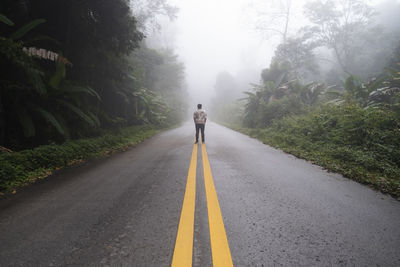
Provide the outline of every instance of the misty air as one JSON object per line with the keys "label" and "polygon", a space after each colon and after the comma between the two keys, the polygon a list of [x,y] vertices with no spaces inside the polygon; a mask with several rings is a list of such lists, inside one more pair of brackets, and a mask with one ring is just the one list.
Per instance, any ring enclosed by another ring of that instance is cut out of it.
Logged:
{"label": "misty air", "polygon": [[400,0],[112,0],[2,0],[0,6],[0,266],[336,266],[400,266]]}

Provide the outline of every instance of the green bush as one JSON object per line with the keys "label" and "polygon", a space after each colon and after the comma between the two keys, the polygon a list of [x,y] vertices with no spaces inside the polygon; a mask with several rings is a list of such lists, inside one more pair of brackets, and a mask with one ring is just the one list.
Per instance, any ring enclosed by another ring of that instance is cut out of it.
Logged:
{"label": "green bush", "polygon": [[59,145],[47,145],[38,147],[33,149],[10,153],[0,153],[0,191],[9,191],[25,184],[27,184],[39,178],[47,176],[55,170],[62,168],[77,162],[106,154],[140,142],[156,133],[158,129],[148,126],[135,126],[122,129],[116,134],[109,133],[97,138],[82,139],[73,141],[69,141]]}
{"label": "green bush", "polygon": [[275,120],[279,120],[285,117],[290,115],[302,113],[305,108],[303,104],[294,96],[286,97],[276,100],[266,104],[262,104],[258,115],[259,116],[258,123],[258,127],[265,127],[271,125]]}
{"label": "green bush", "polygon": [[346,104],[344,105],[324,105],[297,116],[284,117],[283,119],[273,122],[271,126],[264,129],[241,129],[244,133],[257,138],[264,142],[300,157],[311,161],[333,171],[342,173],[346,176],[362,183],[369,184],[380,190],[400,198],[400,114],[390,109],[378,108],[362,108],[354,104]]}

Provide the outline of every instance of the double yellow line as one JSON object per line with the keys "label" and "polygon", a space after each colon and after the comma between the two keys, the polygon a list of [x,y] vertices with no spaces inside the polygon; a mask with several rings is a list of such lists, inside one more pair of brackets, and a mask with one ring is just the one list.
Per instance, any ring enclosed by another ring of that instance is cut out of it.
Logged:
{"label": "double yellow line", "polygon": [[[197,153],[198,146],[195,144],[193,148],[187,181],[184,199],[181,214],[171,267],[181,266],[185,267],[192,266],[193,244],[194,223],[195,209],[196,183]],[[203,164],[203,171],[207,203],[210,235],[211,247],[213,266],[233,266],[231,255],[222,216],[215,188],[206,149],[205,144],[201,144]]]}

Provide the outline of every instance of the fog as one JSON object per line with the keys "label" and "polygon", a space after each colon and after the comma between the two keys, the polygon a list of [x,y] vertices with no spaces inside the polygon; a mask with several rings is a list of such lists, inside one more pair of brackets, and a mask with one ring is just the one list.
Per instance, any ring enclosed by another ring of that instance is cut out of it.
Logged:
{"label": "fog", "polygon": [[180,10],[176,24],[178,25],[177,50],[186,67],[187,81],[190,94],[195,102],[208,104],[214,93],[214,85],[217,74],[222,71],[227,71],[234,75],[239,71],[248,69],[257,71],[256,70],[266,66],[267,56],[267,51],[263,43],[250,29],[246,27],[242,11],[244,1],[233,1],[225,0],[215,1],[211,0],[199,1],[193,1],[177,0],[176,3]]}
{"label": "fog", "polygon": [[[185,65],[187,88],[193,103],[203,103],[206,107],[211,104],[212,99],[215,95],[214,87],[218,73],[227,72],[234,77],[242,91],[249,90],[249,83],[259,83],[261,70],[268,67],[276,47],[282,40],[281,36],[263,32],[256,29],[259,22],[259,14],[271,12],[271,3],[277,4],[284,1],[240,0],[205,0],[201,1],[189,0],[170,0],[169,3],[178,7],[179,11],[175,20],[171,23],[166,19],[160,19],[162,30],[158,34],[157,43],[162,46],[173,47]],[[289,30],[288,35],[294,35],[298,29],[307,24],[303,14],[303,7],[307,0],[292,1]],[[384,2],[379,0],[371,1],[366,0],[369,4],[374,5]]]}

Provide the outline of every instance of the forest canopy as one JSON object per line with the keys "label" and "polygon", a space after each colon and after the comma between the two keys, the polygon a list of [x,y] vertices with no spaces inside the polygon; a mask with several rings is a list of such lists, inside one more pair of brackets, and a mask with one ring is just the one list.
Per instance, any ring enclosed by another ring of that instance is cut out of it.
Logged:
{"label": "forest canopy", "polygon": [[147,9],[144,0],[140,13],[140,21],[135,17],[132,2],[125,0],[106,1],[96,0],[70,1],[63,0],[5,0],[0,3],[0,62],[2,71],[0,75],[0,146],[18,150],[43,144],[64,142],[66,140],[99,135],[104,130],[143,124],[166,125],[175,124],[181,120],[186,108],[183,98],[187,95],[183,85],[184,67],[172,50],[152,50],[145,45],[145,24],[155,16],[155,12],[168,14],[173,17],[178,10],[162,1],[150,7],[156,10]]}

